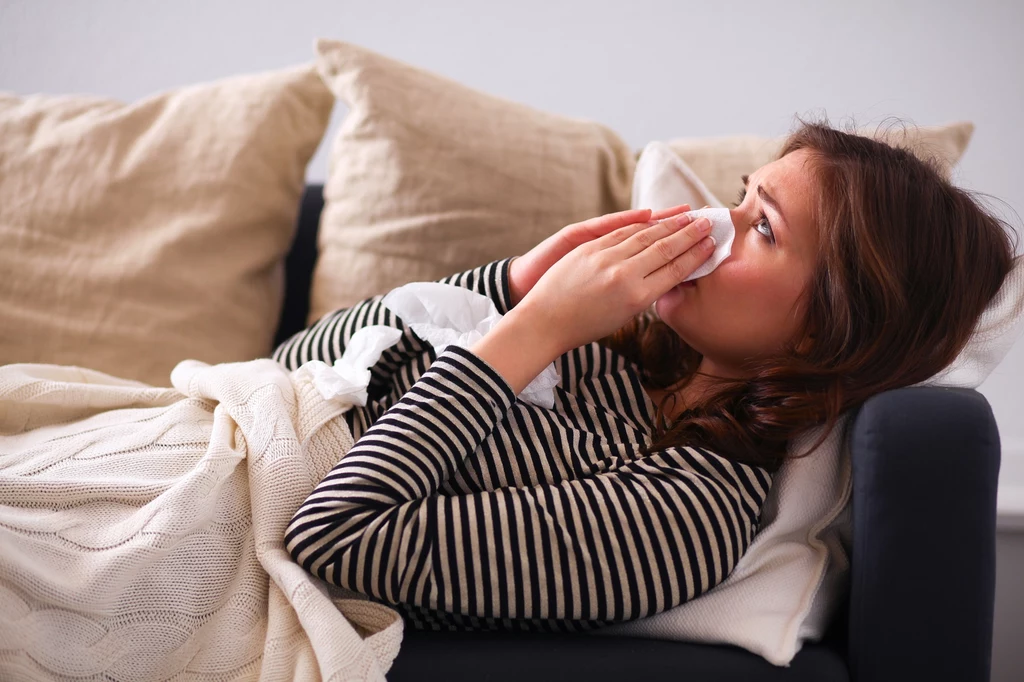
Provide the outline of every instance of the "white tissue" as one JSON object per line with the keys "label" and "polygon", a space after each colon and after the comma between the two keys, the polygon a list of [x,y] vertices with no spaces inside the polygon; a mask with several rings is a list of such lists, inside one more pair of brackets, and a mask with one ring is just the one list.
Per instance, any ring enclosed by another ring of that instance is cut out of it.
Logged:
{"label": "white tissue", "polygon": [[[417,335],[432,346],[438,354],[450,345],[467,348],[481,338],[496,325],[502,316],[488,297],[458,286],[434,282],[415,282],[397,288],[385,295],[381,303],[395,314]],[[519,399],[548,408],[554,407],[554,388],[560,380],[555,366],[552,362],[519,395]]]}
{"label": "white tissue", "polygon": [[402,335],[400,330],[388,326],[374,325],[361,329],[352,335],[341,358],[337,359],[332,367],[317,359],[304,364],[299,370],[309,373],[313,383],[324,399],[365,406],[367,401],[367,389],[371,376],[369,368],[375,365],[383,351],[397,342]]}
{"label": "white tissue", "polygon": [[692,273],[682,281],[688,281],[702,277],[708,274],[718,267],[731,253],[731,249],[735,236],[735,230],[729,209],[725,208],[707,208],[688,212],[687,215],[692,216],[694,220],[701,217],[706,217],[711,220],[712,224],[711,236],[715,239],[716,245],[713,254]]}
{"label": "white tissue", "polygon": [[684,281],[688,281],[707,275],[720,265],[730,254],[735,232],[728,209],[711,192],[683,160],[679,158],[669,145],[659,141],[652,141],[644,149],[639,158],[635,169],[631,204],[633,208],[649,208],[656,211],[684,204],[695,206],[707,205],[715,208],[689,211],[689,215],[696,217],[707,216],[712,220],[712,235],[715,239],[716,247],[712,256]]}

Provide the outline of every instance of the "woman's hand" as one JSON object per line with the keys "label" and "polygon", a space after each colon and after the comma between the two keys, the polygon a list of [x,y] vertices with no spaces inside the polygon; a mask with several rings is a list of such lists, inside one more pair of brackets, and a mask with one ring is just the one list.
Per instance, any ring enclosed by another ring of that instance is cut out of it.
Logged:
{"label": "woman's hand", "polygon": [[533,287],[549,268],[578,246],[606,235],[617,229],[635,224],[666,219],[690,210],[689,204],[653,212],[649,209],[635,209],[609,214],[566,226],[540,243],[524,255],[513,259],[509,268],[509,286],[513,306],[517,305]]}
{"label": "woman's hand", "polygon": [[701,265],[714,251],[714,242],[709,237],[711,223],[704,218],[691,223],[689,216],[683,215],[649,225],[646,221],[625,226],[577,246],[549,267],[510,315],[545,331],[558,355],[611,334],[683,280]]}

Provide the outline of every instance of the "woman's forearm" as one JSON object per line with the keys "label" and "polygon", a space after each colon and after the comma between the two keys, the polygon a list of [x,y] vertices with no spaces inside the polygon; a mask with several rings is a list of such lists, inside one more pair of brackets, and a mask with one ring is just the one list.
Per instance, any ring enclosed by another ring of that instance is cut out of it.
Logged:
{"label": "woman's forearm", "polygon": [[507,314],[481,339],[468,349],[486,362],[504,378],[517,395],[553,361],[559,357],[563,352],[557,345],[554,335],[530,318],[524,309],[516,308]]}
{"label": "woman's forearm", "polygon": [[521,256],[516,256],[509,262],[508,277],[508,286],[512,307],[516,307],[526,294],[519,289],[518,282],[519,279],[517,269],[522,266]]}

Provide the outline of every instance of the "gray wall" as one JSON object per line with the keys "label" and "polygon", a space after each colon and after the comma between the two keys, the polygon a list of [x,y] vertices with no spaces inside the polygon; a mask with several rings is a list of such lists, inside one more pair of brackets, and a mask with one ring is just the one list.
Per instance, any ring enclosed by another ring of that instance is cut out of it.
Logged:
{"label": "gray wall", "polygon": [[[166,88],[238,73],[282,67],[311,59],[313,38],[323,36],[353,41],[480,89],[553,112],[602,121],[638,148],[653,139],[745,133],[780,135],[791,129],[795,115],[827,114],[833,123],[877,124],[891,115],[921,126],[970,119],[978,128],[955,177],[960,185],[998,197],[991,207],[1019,228],[1024,207],[1024,186],[1017,163],[1024,157],[1024,39],[1024,3],[1018,0],[806,2],[796,0],[719,2],[532,0],[499,3],[407,0],[298,0],[178,0],[174,2],[111,0],[0,0],[0,89],[18,92],[87,92],[132,99]],[[1024,376],[1024,345],[1022,341],[981,389],[993,406],[1004,442],[1003,486],[1024,489],[1024,399],[1014,387]],[[1022,632],[1021,613],[1020,581],[1007,573],[1011,564],[1024,574],[1020,551],[1010,553],[1011,539],[1000,540],[1001,642],[1007,642],[1011,617]],[[321,180],[327,170],[323,146],[310,167],[309,179]],[[345,112],[337,107],[332,132]],[[1009,658],[997,669],[1008,675]]]}
{"label": "gray wall", "polygon": [[1024,603],[1024,530],[1000,532],[997,536],[997,555],[996,598],[994,619],[993,666],[992,682],[1021,682],[1024,677]]}

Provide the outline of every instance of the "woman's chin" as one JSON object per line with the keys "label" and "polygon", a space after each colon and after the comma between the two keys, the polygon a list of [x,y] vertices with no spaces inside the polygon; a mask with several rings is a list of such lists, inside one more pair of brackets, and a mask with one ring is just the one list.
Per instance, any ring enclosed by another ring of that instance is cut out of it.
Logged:
{"label": "woman's chin", "polygon": [[666,314],[669,309],[673,308],[681,303],[696,287],[695,283],[691,281],[678,284],[658,298],[655,304],[655,310],[660,317],[664,319],[663,308]]}
{"label": "woman's chin", "polygon": [[693,315],[687,314],[685,307],[685,302],[681,301],[682,296],[668,292],[658,299],[653,307],[657,318],[676,334],[685,341],[680,328],[686,322],[690,321]]}

